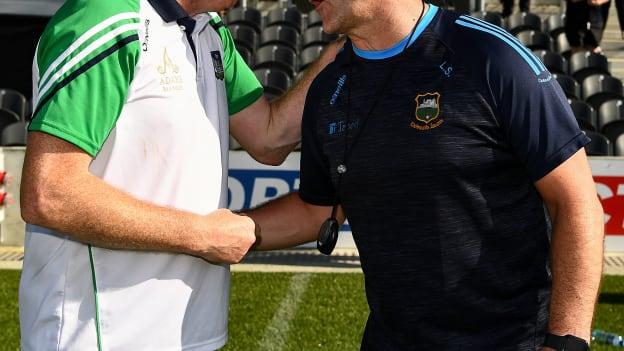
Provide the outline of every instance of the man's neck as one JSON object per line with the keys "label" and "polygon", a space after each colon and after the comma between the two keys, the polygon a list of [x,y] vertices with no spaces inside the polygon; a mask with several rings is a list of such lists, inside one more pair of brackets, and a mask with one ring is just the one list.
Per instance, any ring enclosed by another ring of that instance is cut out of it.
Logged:
{"label": "man's neck", "polygon": [[370,18],[361,21],[362,24],[350,30],[347,34],[356,48],[369,51],[372,50],[376,51],[391,48],[399,42],[409,36],[421,15],[427,8],[423,9],[423,2],[419,0],[417,1],[412,0],[408,1],[400,1],[391,6],[386,5],[378,8],[371,12]]}

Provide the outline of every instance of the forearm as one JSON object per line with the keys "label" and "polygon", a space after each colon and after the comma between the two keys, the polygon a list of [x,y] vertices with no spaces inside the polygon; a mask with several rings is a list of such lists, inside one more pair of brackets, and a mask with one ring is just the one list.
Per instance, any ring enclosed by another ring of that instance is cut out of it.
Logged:
{"label": "forearm", "polygon": [[250,216],[256,223],[259,228],[259,232],[255,248],[257,250],[273,250],[291,247],[316,240],[319,228],[324,220],[330,215],[331,207],[322,207],[305,204],[299,197],[298,193],[292,193],[249,211],[246,214]]}
{"label": "forearm", "polygon": [[23,211],[26,220],[33,224],[49,228],[63,233],[78,241],[112,249],[150,250],[189,253],[196,233],[194,225],[199,219],[198,215],[150,204],[139,200],[111,186],[94,175],[75,176],[72,181],[60,180],[52,184],[47,184],[46,194],[38,199],[26,194],[22,196],[23,200],[33,202],[24,206],[27,210]]}
{"label": "forearm", "polygon": [[306,95],[309,88],[315,78],[326,65],[327,61],[317,60],[306,69],[300,79],[284,94],[270,103],[271,112],[267,124],[267,135],[270,145],[275,145],[275,152],[288,152],[301,141],[301,131],[300,127]]}
{"label": "forearm", "polygon": [[550,310],[549,329],[551,333],[560,335],[573,334],[586,340],[590,340],[590,330],[602,272],[604,227],[602,207],[597,199],[590,199],[585,202],[571,203],[551,212],[553,223],[553,231],[551,247],[551,261],[553,280]]}

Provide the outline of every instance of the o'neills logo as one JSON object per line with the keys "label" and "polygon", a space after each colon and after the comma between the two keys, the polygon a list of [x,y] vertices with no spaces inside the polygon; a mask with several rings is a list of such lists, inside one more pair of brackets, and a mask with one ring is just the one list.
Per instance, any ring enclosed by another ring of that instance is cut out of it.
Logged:
{"label": "o'neills logo", "polygon": [[415,115],[415,121],[410,122],[410,126],[415,129],[426,131],[440,126],[445,121],[440,117],[440,94],[436,92],[432,93],[420,94],[415,97],[416,104]]}
{"label": "o'neills logo", "polygon": [[160,80],[160,85],[165,92],[178,91],[184,89],[184,84],[180,71],[179,66],[174,63],[169,56],[165,47],[163,54],[163,63],[157,67],[157,72],[161,75]]}

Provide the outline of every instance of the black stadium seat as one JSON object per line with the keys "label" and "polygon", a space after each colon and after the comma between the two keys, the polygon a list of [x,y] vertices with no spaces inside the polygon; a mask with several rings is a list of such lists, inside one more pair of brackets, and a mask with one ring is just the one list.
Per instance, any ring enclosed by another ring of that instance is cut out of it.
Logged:
{"label": "black stadium seat", "polygon": [[21,119],[25,118],[28,109],[26,97],[17,91],[10,89],[0,89],[0,108],[2,108],[16,113],[19,117]]}
{"label": "black stadium seat", "polygon": [[285,92],[291,85],[292,81],[288,74],[280,69],[262,68],[254,70],[256,76],[263,86],[266,94],[272,97],[278,96]]}
{"label": "black stadium seat", "polygon": [[511,15],[507,20],[507,27],[510,32],[514,35],[522,31],[526,30],[530,30],[541,31],[541,20],[539,16],[535,14],[527,12],[522,12]]}
{"label": "black stadium seat", "polygon": [[309,46],[303,50],[300,54],[300,65],[299,70],[302,71],[306,68],[318,58],[320,54],[323,49],[323,45],[312,45],[314,46]]}
{"label": "black stadium seat", "polygon": [[615,144],[614,145],[614,155],[617,156],[624,156],[624,134],[621,134],[616,140]]}
{"label": "black stadium seat", "polygon": [[615,100],[609,100],[601,105],[598,113],[599,119],[600,130],[613,144],[620,135],[624,133],[624,99],[617,99]]}
{"label": "black stadium seat", "polygon": [[276,25],[265,28],[262,32],[260,42],[260,46],[275,45],[284,45],[289,47],[293,49],[293,50],[297,50],[298,46],[298,41],[299,33],[293,28],[289,26],[281,25]]}
{"label": "black stadium seat", "polygon": [[302,47],[303,48],[314,45],[323,45],[323,46],[336,39],[338,36],[334,34],[328,34],[323,31],[322,27],[314,27],[306,29],[303,36]]}
{"label": "black stadium seat", "polygon": [[248,7],[237,7],[232,9],[227,13],[226,17],[226,21],[228,26],[235,24],[243,24],[249,26],[254,29],[257,34],[260,34],[260,30],[262,25],[262,16],[260,11],[254,8]]}
{"label": "black stadium seat", "polygon": [[609,140],[603,135],[599,133],[590,131],[584,131],[587,136],[591,139],[591,142],[585,146],[586,153],[590,156],[607,156],[611,155],[611,149]]}
{"label": "black stadium seat", "polygon": [[26,146],[27,132],[28,122],[23,121],[19,121],[11,124],[3,128],[0,137],[0,145],[5,146]]}
{"label": "black stadium seat", "polygon": [[264,46],[257,50],[255,57],[255,68],[276,68],[284,70],[292,79],[296,71],[297,60],[295,51],[288,47],[280,45],[271,45],[269,46]]}
{"label": "black stadium seat", "polygon": [[568,73],[568,63],[566,59],[561,55],[557,53],[551,51],[543,50],[537,50],[532,53],[539,58],[550,72],[553,73],[567,75]]}
{"label": "black stadium seat", "polygon": [[501,14],[497,12],[478,11],[472,13],[471,16],[482,20],[500,27],[503,27],[503,19]]}
{"label": "black stadium seat", "polygon": [[274,25],[287,25],[292,27],[299,32],[301,31],[302,19],[301,13],[297,9],[296,7],[279,7],[269,11],[265,18],[265,24],[267,28]]}
{"label": "black stadium seat", "polygon": [[253,53],[258,46],[258,34],[251,26],[244,24],[236,24],[228,27],[237,46],[243,46]]}
{"label": "black stadium seat", "polygon": [[532,30],[524,30],[517,33],[516,36],[521,43],[525,46],[531,50],[551,50],[552,44],[551,38],[547,35],[540,31]]}
{"label": "black stadium seat", "polygon": [[565,14],[553,14],[543,21],[543,31],[549,35],[554,38],[561,33],[565,32]]}
{"label": "black stadium seat", "polygon": [[554,48],[556,52],[567,58],[569,58],[571,53],[570,46],[566,36],[565,32],[564,32],[557,34],[554,38]]}
{"label": "black stadium seat", "polygon": [[559,83],[566,96],[570,99],[580,99],[581,95],[581,89],[579,83],[575,81],[572,77],[565,75],[557,74],[553,74],[553,78]]}
{"label": "black stadium seat", "polygon": [[317,11],[312,11],[307,14],[306,23],[306,28],[310,28],[316,26],[322,26],[322,19],[320,15]]}
{"label": "black stadium seat", "polygon": [[590,105],[583,101],[577,100],[569,100],[570,106],[581,129],[593,131],[598,131],[598,116],[596,110]]}
{"label": "black stadium seat", "polygon": [[0,108],[0,131],[10,124],[20,121],[20,117],[14,112],[6,109]]}
{"label": "black stadium seat", "polygon": [[623,90],[622,83],[619,79],[603,74],[595,74],[584,79],[581,85],[583,99],[595,108],[599,109],[601,104],[607,101],[613,99],[623,98]]}
{"label": "black stadium seat", "polygon": [[587,77],[594,74],[601,74],[610,75],[607,57],[600,54],[592,53],[588,51],[584,51],[582,52],[578,52],[570,56],[570,73],[577,81],[582,82]]}

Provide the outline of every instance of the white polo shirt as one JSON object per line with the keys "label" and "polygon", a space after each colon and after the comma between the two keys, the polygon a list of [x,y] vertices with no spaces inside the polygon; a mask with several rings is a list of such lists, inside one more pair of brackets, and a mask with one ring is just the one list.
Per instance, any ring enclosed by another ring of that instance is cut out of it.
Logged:
{"label": "white polo shirt", "polygon": [[[175,0],[67,0],[50,22],[39,43],[34,65],[34,96],[36,108],[29,130],[48,133],[74,144],[94,157],[89,171],[111,185],[147,202],[204,215],[227,205],[228,118],[257,100],[262,94],[262,87],[236,51],[230,34],[215,14],[201,14],[190,20]],[[198,258],[178,254],[102,249],[74,241],[64,234],[28,224],[25,245],[25,256],[20,288],[20,319],[23,350],[212,350],[220,348],[226,342],[229,286],[229,266],[213,265]]]}

